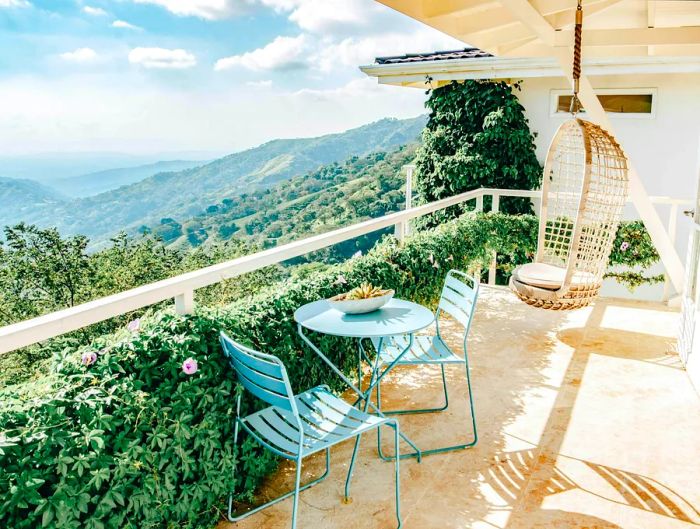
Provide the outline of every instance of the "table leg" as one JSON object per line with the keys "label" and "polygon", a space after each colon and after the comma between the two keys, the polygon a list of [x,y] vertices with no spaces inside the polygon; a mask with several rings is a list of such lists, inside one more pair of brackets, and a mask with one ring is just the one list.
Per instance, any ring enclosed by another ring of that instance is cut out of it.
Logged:
{"label": "table leg", "polygon": [[[377,387],[381,381],[398,363],[401,359],[411,348],[414,342],[414,337],[412,333],[409,338],[409,343],[399,355],[379,374],[379,366],[380,354],[384,343],[383,339],[380,339],[374,364],[372,370],[372,375],[370,381],[370,385],[364,393],[366,403],[371,400],[371,392]],[[413,442],[408,443],[414,448],[415,452],[398,455],[400,459],[404,459],[414,457],[420,462],[423,454],[421,450],[417,448]],[[384,461],[390,461],[395,458],[389,457],[383,455],[381,449],[381,438],[380,429],[378,429],[377,440],[377,447],[379,455]],[[381,412],[380,403],[378,401],[377,406],[371,405],[377,410],[377,414],[383,417],[386,416]],[[355,404],[357,404],[362,399],[358,399]],[[365,411],[367,411],[367,404],[365,404]]]}
{"label": "table leg", "polygon": [[[303,327],[298,323],[298,332],[303,341],[359,396],[355,403],[357,405],[361,400],[365,400],[364,410],[367,411],[370,406],[375,414],[384,418],[386,417],[376,405],[370,401],[371,392],[377,384],[372,384],[373,374],[370,383],[370,387],[366,394],[362,391],[325,355],[322,352],[303,332]],[[411,456],[417,458],[420,463],[421,459],[421,451],[406,435],[400,432],[400,437],[416,451]],[[387,370],[392,367],[397,362],[393,362]],[[405,353],[405,350],[397,359]],[[413,339],[411,335],[411,344]],[[381,376],[383,377],[386,371]]]}

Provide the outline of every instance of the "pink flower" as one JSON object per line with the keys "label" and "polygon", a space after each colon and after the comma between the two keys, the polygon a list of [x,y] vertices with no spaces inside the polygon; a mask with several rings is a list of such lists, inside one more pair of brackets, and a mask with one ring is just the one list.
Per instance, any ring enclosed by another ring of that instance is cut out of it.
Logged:
{"label": "pink flower", "polygon": [[97,359],[97,353],[95,352],[85,352],[84,354],[83,352],[81,359],[81,363],[86,366],[89,366],[95,363]]}
{"label": "pink flower", "polygon": [[188,358],[183,362],[182,366],[182,370],[185,374],[190,375],[196,373],[198,369],[198,365],[196,360],[192,358]]}
{"label": "pink flower", "polygon": [[130,332],[137,332],[140,328],[140,319],[138,318],[128,323],[127,328]]}
{"label": "pink flower", "polygon": [[624,252],[628,249],[629,249],[630,245],[629,243],[625,241],[620,245],[620,249],[623,253]]}

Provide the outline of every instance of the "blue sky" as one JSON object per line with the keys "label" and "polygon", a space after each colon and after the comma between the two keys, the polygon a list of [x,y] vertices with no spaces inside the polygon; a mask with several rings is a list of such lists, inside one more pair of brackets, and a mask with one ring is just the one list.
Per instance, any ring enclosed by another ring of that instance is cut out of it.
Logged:
{"label": "blue sky", "polygon": [[387,116],[408,117],[423,112],[423,91],[379,86],[359,72],[358,65],[368,63],[377,55],[461,47],[460,43],[369,0],[0,0],[0,155],[37,152],[116,151],[139,153],[200,150],[226,152],[242,149],[273,138],[307,136],[343,130]]}

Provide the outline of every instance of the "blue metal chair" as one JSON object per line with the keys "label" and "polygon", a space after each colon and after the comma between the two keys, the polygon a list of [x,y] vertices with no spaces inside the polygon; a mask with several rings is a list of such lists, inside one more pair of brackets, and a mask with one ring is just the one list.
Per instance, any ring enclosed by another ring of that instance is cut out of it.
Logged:
{"label": "blue metal chair", "polygon": [[[467,340],[475,309],[479,290],[479,280],[460,271],[450,270],[446,276],[435,318],[436,326],[436,335],[415,335],[413,343],[405,354],[400,357],[396,365],[431,365],[440,366],[444,397],[444,403],[441,407],[403,410],[382,410],[381,399],[381,380],[377,387],[377,407],[385,414],[405,414],[439,412],[447,409],[449,402],[448,391],[445,374],[445,367],[452,365],[463,365],[466,371],[469,409],[471,421],[471,438],[465,443],[420,451],[422,455],[426,455],[471,447],[478,441],[468,358]],[[410,344],[410,336],[385,337],[381,345],[378,339],[373,340],[374,348],[379,351],[378,366],[389,365],[396,360]],[[464,328],[463,345],[464,356],[459,356],[447,344],[440,331],[439,317],[443,312],[449,315]],[[381,432],[378,431],[378,448],[380,456],[386,460],[394,458],[384,456],[381,449]],[[400,457],[409,457],[415,454],[405,454]]]}
{"label": "blue metal chair", "polygon": [[[330,447],[347,439],[357,437],[367,431],[386,425],[393,427],[396,451],[399,443],[399,426],[397,420],[368,414],[348,404],[331,393],[328,386],[319,386],[294,396],[284,364],[276,357],[255,351],[236,342],[221,331],[220,340],[223,350],[235,372],[241,385],[253,395],[271,406],[245,417],[240,417],[240,392],[237,398],[234,442],[237,446],[239,426],[264,447],[278,455],[296,462],[295,486],[293,490],[240,515],[232,514],[233,495],[229,496],[228,521],[236,522],[293,495],[292,529],[296,528],[299,493],[323,480],[328,474],[330,463]],[[300,484],[302,459],[324,449],[326,453],[326,469],[322,476],[304,485]],[[401,528],[399,459],[395,458],[395,498],[398,527]],[[354,450],[345,483],[345,502],[349,502],[350,482],[355,462],[356,452]]]}

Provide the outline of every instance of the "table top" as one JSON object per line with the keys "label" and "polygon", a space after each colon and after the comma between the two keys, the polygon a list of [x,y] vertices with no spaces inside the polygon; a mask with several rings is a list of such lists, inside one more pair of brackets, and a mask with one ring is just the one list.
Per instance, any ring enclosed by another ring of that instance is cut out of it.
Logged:
{"label": "table top", "polygon": [[343,313],[332,307],[327,300],[321,300],[304,305],[296,310],[294,314],[295,321],[304,327],[313,331],[336,336],[363,338],[373,338],[412,333],[422,330],[432,324],[434,320],[434,315],[432,311],[416,303],[398,299],[393,299],[380,309],[369,313],[352,315]]}

